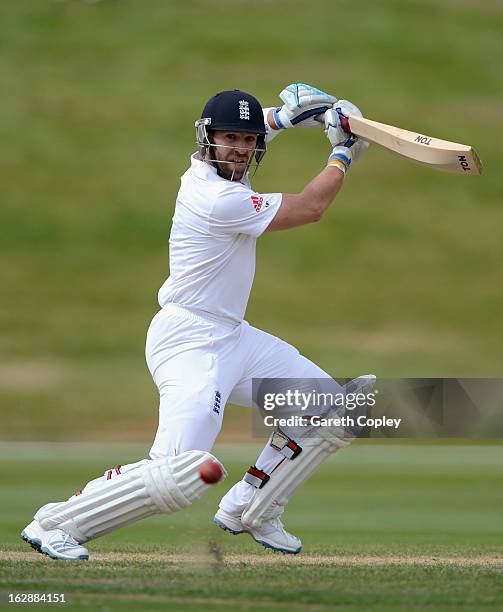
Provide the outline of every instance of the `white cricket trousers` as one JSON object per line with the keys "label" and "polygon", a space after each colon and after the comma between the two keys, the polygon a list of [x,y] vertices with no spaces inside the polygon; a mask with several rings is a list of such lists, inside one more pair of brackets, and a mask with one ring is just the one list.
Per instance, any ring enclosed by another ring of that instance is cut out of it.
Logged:
{"label": "white cricket trousers", "polygon": [[[297,349],[278,338],[251,326],[245,321],[237,325],[211,319],[170,303],[155,315],[148,330],[146,344],[146,358],[149,369],[160,394],[159,425],[149,457],[154,460],[193,450],[211,451],[221,427],[227,401],[241,406],[256,407],[252,401],[252,378],[325,378],[330,376],[315,364],[301,355]],[[231,513],[242,512],[255,490],[249,483],[240,480],[222,499],[220,507]],[[267,443],[256,463],[258,468],[269,474],[284,457]]]}

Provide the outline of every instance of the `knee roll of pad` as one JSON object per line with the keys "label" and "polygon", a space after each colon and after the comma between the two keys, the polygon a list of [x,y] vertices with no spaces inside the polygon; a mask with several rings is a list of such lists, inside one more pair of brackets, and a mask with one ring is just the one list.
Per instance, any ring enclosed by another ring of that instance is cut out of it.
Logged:
{"label": "knee roll of pad", "polygon": [[[139,467],[94,487],[88,492],[84,489],[81,495],[71,497],[68,501],[55,504],[48,504],[40,509],[35,516],[44,529],[61,529],[74,537],[81,543],[101,536],[109,532],[133,522],[160,513],[171,514],[189,506],[203,495],[210,485],[202,481],[199,475],[200,465],[209,459],[219,462],[212,454],[202,451],[188,451],[177,456],[147,462]],[[227,473],[222,465],[224,479]]]}

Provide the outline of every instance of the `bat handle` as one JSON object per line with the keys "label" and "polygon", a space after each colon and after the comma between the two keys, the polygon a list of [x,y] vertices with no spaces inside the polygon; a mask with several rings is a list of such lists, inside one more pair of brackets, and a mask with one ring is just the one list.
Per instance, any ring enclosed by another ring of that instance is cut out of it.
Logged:
{"label": "bat handle", "polygon": [[341,114],[339,114],[341,126],[343,130],[349,134],[351,133],[351,130],[348,118]]}

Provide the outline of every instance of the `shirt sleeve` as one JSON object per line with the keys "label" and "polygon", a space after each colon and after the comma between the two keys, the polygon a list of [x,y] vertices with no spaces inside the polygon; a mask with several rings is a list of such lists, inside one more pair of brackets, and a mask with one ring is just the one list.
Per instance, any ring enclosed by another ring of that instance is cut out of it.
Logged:
{"label": "shirt sleeve", "polygon": [[242,184],[230,184],[225,190],[217,194],[215,199],[210,217],[210,226],[215,231],[228,234],[242,233],[257,237],[264,232],[276,214],[282,202],[282,193],[272,193],[260,194]]}

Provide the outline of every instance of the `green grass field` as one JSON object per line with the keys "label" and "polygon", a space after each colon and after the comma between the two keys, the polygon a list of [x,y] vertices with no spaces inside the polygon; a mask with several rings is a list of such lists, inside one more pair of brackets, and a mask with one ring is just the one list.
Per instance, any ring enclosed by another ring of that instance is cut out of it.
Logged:
{"label": "green grass field", "polygon": [[[30,512],[44,502],[64,498],[81,484],[114,463],[134,460],[146,452],[141,446],[2,445],[0,449],[3,495],[10,505],[3,510],[0,524],[2,596],[10,592],[64,592],[72,609],[195,609],[272,609],[411,610],[462,610],[503,609],[503,523],[503,453],[500,445],[413,445],[358,442],[326,463],[319,472],[293,497],[286,514],[286,526],[303,539],[304,551],[294,559],[262,549],[246,536],[230,536],[210,522],[225,485],[217,486],[186,512],[167,517],[155,517],[90,543],[91,561],[79,563],[54,562],[34,552],[17,535],[30,519]],[[255,456],[254,447],[221,446],[216,451],[230,470],[229,482],[236,480]]]}
{"label": "green grass field", "polygon": [[[461,610],[502,609],[502,447],[496,444],[420,445],[359,442],[327,464],[291,503],[285,524],[303,539],[305,550],[297,559],[283,558],[261,550],[250,540],[224,534],[210,523],[222,486],[184,514],[150,520],[90,544],[93,561],[77,565],[56,564],[30,551],[17,535],[36,508],[46,500],[63,498],[107,466],[146,456],[157,422],[157,394],[144,364],[144,332],[157,309],[156,292],[168,273],[167,240],[179,180],[195,147],[193,124],[207,99],[217,91],[236,87],[251,91],[266,105],[277,105],[280,89],[292,82],[305,81],[356,103],[369,118],[476,146],[485,166],[479,179],[445,174],[412,164],[374,146],[352,171],[339,197],[320,224],[262,237],[258,244],[257,274],[246,318],[253,324],[283,338],[339,378],[371,371],[381,377],[502,377],[503,296],[501,278],[503,210],[501,206],[503,7],[501,0],[363,0],[359,2],[282,0],[239,3],[229,0],[1,0],[0,5],[0,441],[2,504],[0,523],[2,600],[12,591],[67,592],[71,608],[95,610],[222,609]],[[253,183],[258,191],[298,192],[323,167],[330,148],[321,130],[293,130],[275,139]],[[230,408],[220,443],[250,439],[248,413]],[[220,446],[218,450],[236,480],[255,455],[251,447]],[[60,446],[31,444],[43,440],[64,443]]]}
{"label": "green grass field", "polygon": [[[501,204],[502,78],[497,58],[503,56],[503,11],[500,1],[404,0],[346,3],[322,0],[315,7],[298,0],[259,0],[250,6],[224,0],[207,3],[200,0],[106,0],[94,4],[71,0],[3,0],[0,4],[0,115],[2,203],[0,210],[0,276],[5,289],[0,296],[0,400],[4,417],[3,438],[79,440],[82,419],[91,422],[90,438],[144,440],[155,427],[157,399],[142,357],[145,331],[157,308],[156,293],[167,274],[167,241],[176,191],[195,144],[193,125],[207,98],[218,90],[237,86],[255,93],[265,105],[276,105],[281,88],[293,81],[310,82],[356,102],[370,118],[476,145],[486,168],[482,178],[447,175],[408,162],[374,146],[352,172],[340,196],[321,223],[259,239],[257,273],[247,317],[252,323],[288,340],[325,369],[342,378],[368,370],[382,376],[501,376],[502,297],[500,290],[503,210]],[[274,140],[254,183],[259,191],[298,191],[323,167],[330,148],[321,130],[293,130]]]}

